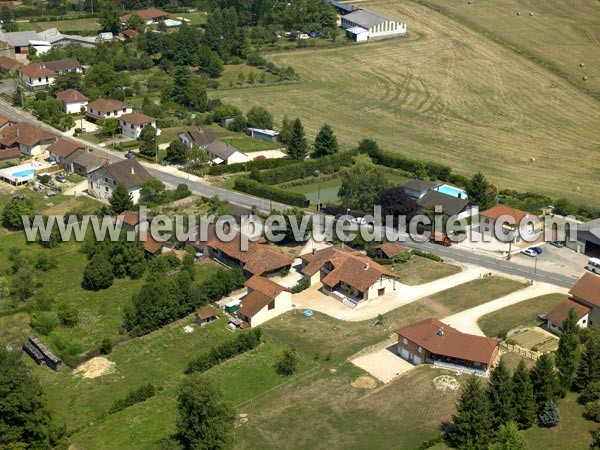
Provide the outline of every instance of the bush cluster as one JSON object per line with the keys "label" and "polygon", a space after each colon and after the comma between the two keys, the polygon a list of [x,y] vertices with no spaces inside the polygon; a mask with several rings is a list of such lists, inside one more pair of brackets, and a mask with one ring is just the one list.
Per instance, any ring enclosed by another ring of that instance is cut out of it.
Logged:
{"label": "bush cluster", "polygon": [[409,158],[400,154],[382,150],[373,146],[363,150],[369,156],[370,156],[374,163],[382,165],[387,167],[399,169],[418,175],[422,175],[420,171],[424,170],[429,177],[445,181],[450,181],[451,171],[450,167],[442,164]]}
{"label": "bush cluster", "polygon": [[234,189],[243,192],[290,205],[300,207],[304,207],[307,201],[305,195],[298,193],[290,192],[276,187],[270,186],[244,177],[240,177],[235,179]]}
{"label": "bush cluster", "polygon": [[217,165],[210,167],[209,172],[208,170],[209,175],[216,176],[226,174],[238,173],[246,171],[258,170],[273,169],[292,164],[297,164],[297,161],[291,159],[281,158],[271,158],[269,159],[255,160],[244,163],[236,163],[228,165]]}
{"label": "bush cluster", "polygon": [[257,347],[261,341],[261,329],[253,329],[249,331],[239,333],[235,338],[214,347],[208,352],[202,354],[190,362],[185,372],[187,374],[198,372],[204,372],[217,365],[240,354],[244,353]]}
{"label": "bush cluster", "polygon": [[149,398],[153,397],[156,393],[156,387],[151,383],[143,385],[136,389],[129,391],[125,397],[120,398],[115,401],[108,412],[109,414],[113,414],[123,410],[138,403],[142,402]]}

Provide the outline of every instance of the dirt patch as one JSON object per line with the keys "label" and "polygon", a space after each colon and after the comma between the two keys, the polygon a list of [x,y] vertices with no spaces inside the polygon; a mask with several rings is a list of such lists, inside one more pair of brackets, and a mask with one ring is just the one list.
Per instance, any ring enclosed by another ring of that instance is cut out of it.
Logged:
{"label": "dirt patch", "polygon": [[442,375],[433,379],[433,383],[436,389],[445,393],[458,390],[461,384],[454,377],[446,375]]}
{"label": "dirt patch", "polygon": [[182,329],[184,333],[191,333],[195,330],[194,329],[193,327],[188,325],[188,326],[183,327],[183,329]]}
{"label": "dirt patch", "polygon": [[368,376],[360,376],[353,381],[351,382],[351,386],[355,388],[362,389],[373,389],[378,386],[377,385],[377,381],[372,377]]}
{"label": "dirt patch", "polygon": [[115,363],[109,360],[105,357],[95,357],[77,367],[73,372],[78,374],[82,372],[83,378],[90,379],[109,374],[115,372]]}
{"label": "dirt patch", "polygon": [[543,353],[556,350],[558,347],[559,338],[538,327],[531,328],[523,327],[519,327],[509,332],[507,338],[513,340],[520,346],[531,350],[538,351]]}

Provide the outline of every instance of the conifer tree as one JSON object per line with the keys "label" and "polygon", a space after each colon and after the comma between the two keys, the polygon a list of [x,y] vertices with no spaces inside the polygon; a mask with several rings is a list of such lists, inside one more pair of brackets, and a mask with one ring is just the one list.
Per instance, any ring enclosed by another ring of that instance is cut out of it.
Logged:
{"label": "conifer tree", "polygon": [[514,396],[511,377],[507,367],[502,358],[497,365],[490,373],[490,381],[487,390],[487,396],[489,401],[492,423],[495,428],[514,420]]}
{"label": "conifer tree", "polygon": [[457,406],[457,411],[452,420],[452,423],[446,434],[446,438],[449,444],[457,448],[463,449],[482,450],[487,449],[492,431],[489,407],[487,398],[478,378],[471,376],[468,380],[463,390]]}
{"label": "conifer tree", "polygon": [[532,426],[535,421],[536,415],[536,406],[534,392],[529,373],[523,360],[521,360],[514,373],[512,379],[512,383],[514,396],[515,420],[520,429],[527,429]]}
{"label": "conifer tree", "polygon": [[517,425],[513,421],[499,427],[496,441],[493,445],[489,447],[489,450],[527,450],[527,446],[526,442],[519,432]]}
{"label": "conifer tree", "polygon": [[321,128],[317,135],[315,139],[314,146],[314,150],[312,156],[314,158],[318,157],[327,156],[333,154],[337,152],[339,148],[337,140],[332,128],[329,124],[324,124]]}
{"label": "conifer tree", "polygon": [[127,210],[133,209],[133,200],[131,195],[123,184],[118,184],[112,195],[109,200],[110,205],[112,210],[115,214],[119,214]]}
{"label": "conifer tree", "polygon": [[591,382],[600,382],[600,330],[596,329],[588,329],[589,333],[585,343],[576,379],[576,387],[580,390],[584,390]]}
{"label": "conifer tree", "polygon": [[581,344],[579,336],[578,317],[574,308],[571,308],[566,318],[563,323],[563,331],[560,337],[559,344],[556,354],[556,366],[558,370],[561,390],[561,394],[565,395],[568,390],[572,388],[577,375],[577,371],[581,357]]}
{"label": "conifer tree", "polygon": [[551,427],[555,426],[559,423],[561,418],[559,408],[553,400],[549,400],[544,402],[541,410],[538,415],[539,421],[541,426],[546,427]]}
{"label": "conifer tree", "polygon": [[552,355],[548,353],[546,353],[540,356],[530,374],[537,406],[539,412],[546,402],[555,398],[559,390],[558,380],[554,371],[554,363]]}
{"label": "conifer tree", "polygon": [[299,161],[303,161],[306,157],[308,152],[307,142],[302,124],[299,118],[296,118],[292,125],[292,130],[289,143],[288,144],[288,154],[291,158]]}

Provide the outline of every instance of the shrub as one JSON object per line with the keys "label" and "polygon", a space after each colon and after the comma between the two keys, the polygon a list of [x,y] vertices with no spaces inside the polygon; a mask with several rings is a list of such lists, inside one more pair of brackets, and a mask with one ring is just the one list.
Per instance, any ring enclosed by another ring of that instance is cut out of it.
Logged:
{"label": "shrub", "polygon": [[99,290],[106,289],[112,285],[114,280],[113,268],[109,261],[104,254],[97,254],[91,259],[86,268],[83,275],[83,280],[82,284],[85,289],[92,290]]}
{"label": "shrub", "polygon": [[68,327],[72,327],[76,325],[78,321],[78,311],[76,307],[71,304],[63,302],[59,306],[57,311],[58,319],[62,325]]}
{"label": "shrub", "polygon": [[291,376],[296,372],[298,363],[298,357],[296,351],[293,347],[289,347],[291,348],[284,349],[279,360],[277,362],[275,367],[278,374],[285,376]]}
{"label": "shrub", "polygon": [[140,403],[144,401],[149,398],[153,397],[156,393],[156,388],[151,382],[136,389],[129,391],[127,395],[124,397],[116,400],[111,407],[107,413],[112,414],[121,411],[135,404]]}
{"label": "shrub", "polygon": [[105,337],[101,342],[98,348],[99,353],[102,355],[107,355],[111,353],[112,351],[112,343],[110,339],[110,338]]}
{"label": "shrub", "polygon": [[309,288],[310,286],[310,280],[308,279],[303,278],[303,279],[299,281],[296,285],[291,288],[291,292],[294,294],[301,292]]}
{"label": "shrub", "polygon": [[585,404],[599,400],[600,400],[600,382],[593,382],[588,384],[588,385],[581,393],[578,399],[580,403]]}
{"label": "shrub", "polygon": [[543,407],[538,416],[539,421],[541,426],[546,427],[554,427],[559,423],[561,418],[559,409],[555,402],[551,400],[545,402]]}
{"label": "shrub", "polygon": [[42,312],[32,315],[30,323],[31,327],[43,335],[47,335],[51,333],[59,324],[59,320],[57,314],[53,312]]}
{"label": "shrub", "polygon": [[431,253],[418,250],[412,250],[412,254],[429,259],[439,262],[443,262],[442,258],[436,255]]}
{"label": "shrub", "polygon": [[245,171],[271,169],[293,164],[297,164],[297,161],[291,159],[281,158],[273,158],[269,159],[262,159],[250,161],[243,163],[236,163],[228,165],[218,165],[210,167],[208,173],[211,175],[216,176],[225,174],[240,173]]}
{"label": "shrub", "polygon": [[600,400],[595,400],[597,401],[586,403],[584,413],[585,417],[596,422],[600,422]]}

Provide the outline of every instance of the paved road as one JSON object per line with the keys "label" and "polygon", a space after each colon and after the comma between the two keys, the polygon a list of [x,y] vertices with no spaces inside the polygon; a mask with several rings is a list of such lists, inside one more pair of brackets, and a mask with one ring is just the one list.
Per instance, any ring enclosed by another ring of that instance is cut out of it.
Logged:
{"label": "paved road", "polygon": [[[531,267],[511,261],[500,260],[493,257],[473,253],[468,250],[456,247],[445,247],[428,243],[419,243],[408,240],[402,244],[410,248],[431,252],[445,259],[474,265],[530,280],[540,281],[563,287],[571,288],[579,276],[564,275],[564,270],[550,270],[534,269],[535,259],[531,260]],[[185,173],[177,174],[165,172],[155,165],[140,161],[150,172],[154,176],[168,185],[175,186],[180,183],[186,183],[192,192],[204,196],[217,196],[223,199],[243,206],[254,207],[266,212],[286,209],[286,205],[245,194],[217,187],[192,179]],[[57,134],[62,134],[67,137],[78,141],[106,156],[113,162],[124,159],[123,154],[90,143],[67,135],[49,126],[38,121],[31,115],[10,105],[4,101],[0,99],[0,114],[20,121],[33,122]]]}

